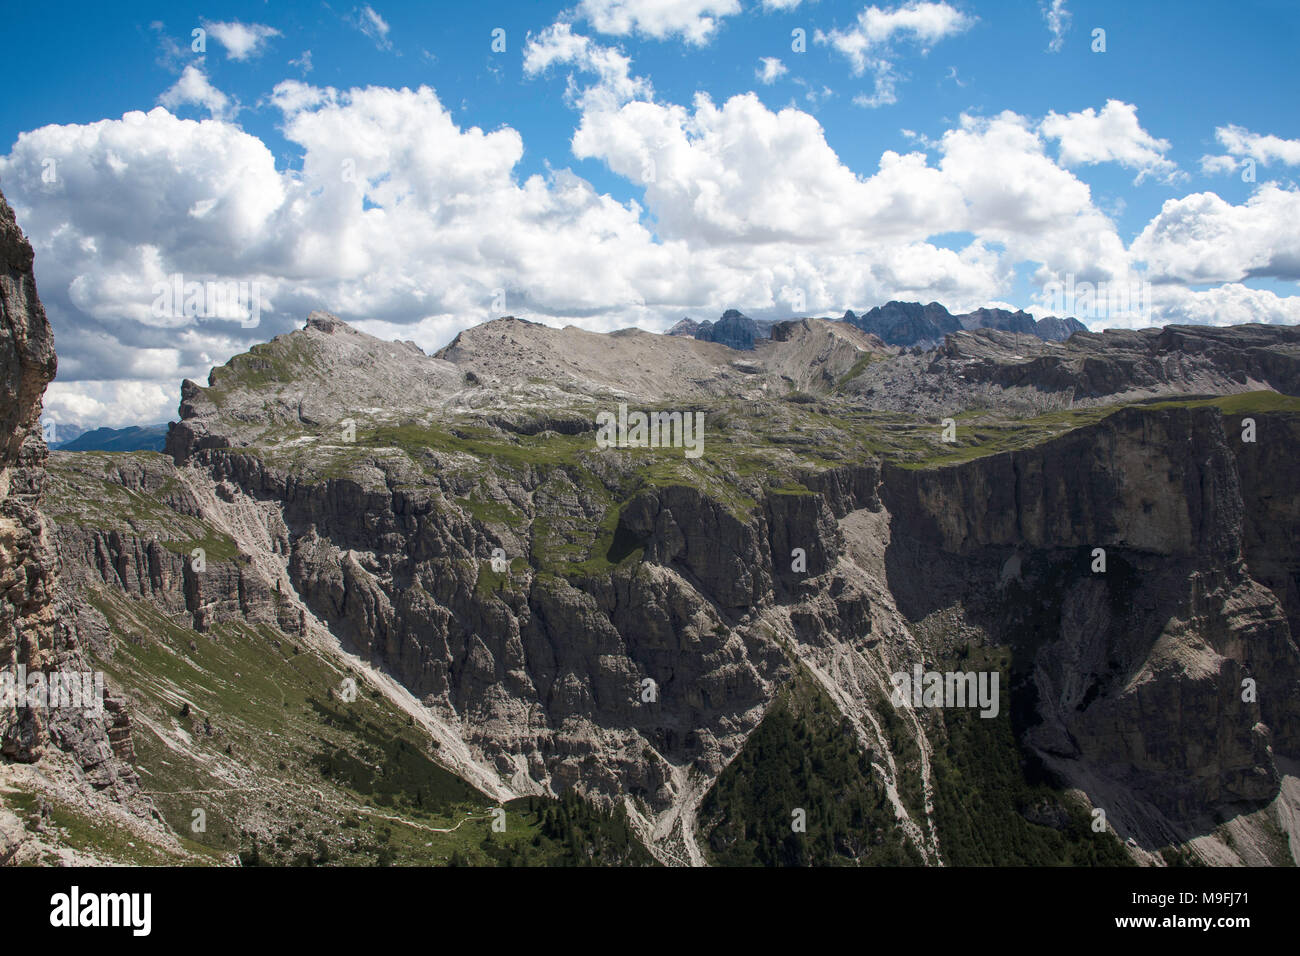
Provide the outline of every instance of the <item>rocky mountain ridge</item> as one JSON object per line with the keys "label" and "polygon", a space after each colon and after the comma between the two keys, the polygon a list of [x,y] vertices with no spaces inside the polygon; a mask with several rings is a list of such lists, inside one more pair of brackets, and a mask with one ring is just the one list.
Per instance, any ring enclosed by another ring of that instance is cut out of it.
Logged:
{"label": "rocky mountain ridge", "polygon": [[[902,348],[932,348],[942,343],[945,336],[955,332],[988,329],[1030,335],[1050,342],[1063,342],[1076,332],[1086,332],[1088,328],[1076,319],[1051,316],[1036,320],[1031,314],[1022,311],[982,308],[963,314],[954,314],[935,301],[927,305],[892,300],[861,314],[849,310],[838,320],[873,335],[887,345]],[[716,342],[739,351],[753,350],[756,343],[771,336],[774,322],[755,320],[734,309],[727,309],[717,322],[707,321],[701,322],[685,317],[667,330],[666,335],[691,337],[704,341]]]}
{"label": "rocky mountain ridge", "polygon": [[160,451],[164,448],[168,428],[166,422],[154,425],[113,428],[104,427],[79,432],[75,436],[52,445],[55,449],[63,451],[132,451],[149,450]]}

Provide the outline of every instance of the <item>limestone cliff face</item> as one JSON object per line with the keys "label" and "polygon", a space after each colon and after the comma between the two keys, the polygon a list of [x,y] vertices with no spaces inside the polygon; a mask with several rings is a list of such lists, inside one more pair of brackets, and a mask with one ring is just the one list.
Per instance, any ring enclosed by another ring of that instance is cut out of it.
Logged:
{"label": "limestone cliff face", "polygon": [[[239,555],[232,542],[207,540],[212,533],[202,524],[205,505],[189,486],[179,481],[176,468],[161,455],[127,456],[62,453],[59,468],[50,477],[50,489],[59,506],[52,516],[57,525],[63,579],[74,591],[87,585],[110,584],[132,597],[144,599],[199,632],[207,632],[214,623],[237,620],[270,625],[293,635],[301,630],[299,616],[276,600],[275,582],[249,565],[247,557]],[[264,528],[271,550],[288,551],[288,534],[282,523],[272,522]],[[94,610],[83,605],[77,615],[86,640],[98,641],[103,629],[93,625]],[[107,485],[124,493],[120,498],[92,506]],[[192,553],[194,546],[205,546],[203,571],[197,571]],[[213,496],[232,496],[229,488],[219,484],[210,489]],[[132,510],[131,502],[149,502],[143,510]]]}
{"label": "limestone cliff face", "polygon": [[885,478],[886,505],[897,518],[936,541],[947,552],[964,555],[991,548],[1071,548],[1108,546],[1170,557],[1204,556],[1208,560],[1227,560],[1239,551],[1243,505],[1235,457],[1226,442],[1218,410],[1178,408],[1158,413],[1131,407],[1111,415],[1098,427],[1080,429],[1030,450],[983,457],[963,466],[919,471],[888,465]]}
{"label": "limestone cliff face", "polygon": [[[1068,775],[1109,780],[1175,819],[1187,820],[1225,803],[1268,800],[1277,793],[1278,773],[1273,756],[1300,752],[1300,656],[1287,610],[1295,589],[1295,477],[1272,467],[1295,437],[1295,416],[1257,415],[1264,443],[1242,443],[1237,421],[1212,408],[1131,409],[1041,446],[928,472],[887,467],[881,496],[892,517],[895,543],[888,558],[891,588],[912,620],[921,620],[943,607],[960,606],[996,640],[1018,650],[1013,697],[1029,741]],[[1094,570],[1096,548],[1105,549],[1105,572]]]}
{"label": "limestone cliff face", "polygon": [[[36,294],[32,265],[34,256],[7,203],[0,196],[0,666],[10,668],[23,663],[34,669],[46,666],[53,653],[55,617],[51,609],[55,559],[44,542],[38,508],[43,487],[46,450],[39,422],[43,392],[56,371],[52,332]],[[46,740],[45,722],[37,710],[0,710],[0,752],[10,759],[35,760]]]}
{"label": "limestone cliff face", "polygon": [[[48,454],[40,426],[42,396],[56,369],[52,332],[36,293],[32,249],[17,226],[12,210],[0,195],[0,668],[13,669],[24,664],[28,672],[91,671],[71,626],[70,598],[60,587],[58,561],[50,530],[40,511],[47,479],[45,467]],[[41,760],[67,766],[78,786],[112,792],[115,797],[147,813],[147,801],[138,801],[127,710],[122,701],[109,696],[102,716],[89,716],[82,709],[25,707],[0,709],[0,754],[6,760],[32,764]]]}
{"label": "limestone cliff face", "polygon": [[[584,576],[560,578],[517,560],[511,573],[490,577],[490,556],[497,547],[516,559],[544,546],[537,521],[521,538],[476,520],[454,499],[459,489],[451,479],[420,475],[396,461],[377,462],[381,473],[370,486],[351,479],[304,480],[243,451],[221,447],[196,450],[189,462],[248,501],[272,502],[286,532],[274,545],[283,555],[286,584],[348,647],[394,674],[417,698],[462,728],[466,742],[518,792],[560,792],[571,786],[605,801],[632,795],[661,812],[680,794],[682,770],[694,767],[711,779],[735,753],[770,701],[772,684],[789,670],[773,637],[747,625],[756,610],[783,598],[798,580],[825,573],[837,558],[835,518],[827,499],[816,493],[771,495],[755,515],[741,516],[694,488],[676,485],[643,492],[622,508],[615,545],[644,551],[644,561]],[[64,532],[64,554],[75,553],[89,577],[154,599],[176,611],[192,611],[183,570],[165,550],[131,535]],[[200,577],[219,613],[267,614],[267,582],[228,561]],[[592,505],[560,474],[544,480],[502,481],[499,496],[547,519],[562,511],[580,515]],[[823,477],[831,500],[848,509],[862,492],[860,476],[847,472]],[[805,549],[807,572],[791,575],[791,550]]]}
{"label": "limestone cliff face", "polygon": [[1295,451],[1300,445],[1300,420],[1295,416],[1273,414],[1256,417],[1257,439],[1254,443],[1242,443],[1237,457],[1243,501],[1246,505],[1243,526],[1243,555],[1254,578],[1271,589],[1285,610],[1293,636],[1300,636],[1300,556],[1296,544],[1300,539],[1300,498],[1295,471]]}

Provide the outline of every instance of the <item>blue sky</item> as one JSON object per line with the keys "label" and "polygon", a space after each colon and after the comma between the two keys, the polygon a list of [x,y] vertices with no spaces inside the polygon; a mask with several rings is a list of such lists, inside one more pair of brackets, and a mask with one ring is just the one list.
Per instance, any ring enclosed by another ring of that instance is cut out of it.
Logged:
{"label": "blue sky", "polygon": [[[955,311],[995,304],[1077,314],[1093,328],[1184,322],[1300,322],[1297,170],[1300,166],[1300,116],[1294,107],[1300,7],[1286,1],[1154,3],[771,0],[579,0],[575,3],[378,3],[29,5],[6,14],[10,37],[23,37],[0,64],[12,96],[0,103],[0,184],[37,250],[37,279],[54,326],[61,368],[46,405],[55,421],[115,425],[156,421],[174,414],[179,382],[301,322],[310,308],[327,308],[370,332],[438,348],[461,329],[505,311],[552,324],[662,329],[683,315],[712,319],[730,306],[760,317],[839,313],[896,298],[942,301]],[[260,308],[188,315],[158,310],[158,284],[180,281],[245,282]],[[1149,289],[1146,310],[1069,301],[1054,309],[1049,291],[1068,281]]]}

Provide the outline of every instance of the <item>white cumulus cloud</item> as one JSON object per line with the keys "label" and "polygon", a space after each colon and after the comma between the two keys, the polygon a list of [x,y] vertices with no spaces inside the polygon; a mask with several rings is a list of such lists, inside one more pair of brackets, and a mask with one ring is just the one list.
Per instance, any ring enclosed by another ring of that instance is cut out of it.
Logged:
{"label": "white cumulus cloud", "polygon": [[173,110],[182,105],[193,105],[205,108],[214,118],[222,119],[235,110],[235,105],[230,97],[213,86],[200,66],[190,64],[185,67],[177,81],[158,98],[160,104]]}
{"label": "white cumulus cloud", "polygon": [[891,104],[897,101],[897,87],[900,77],[896,64],[896,44],[906,41],[919,46],[924,53],[935,43],[969,30],[977,21],[948,3],[925,0],[911,0],[896,7],[885,9],[872,5],[860,11],[853,26],[843,30],[815,31],[815,42],[829,45],[849,60],[855,75],[873,74],[876,89],[870,94],[861,94],[853,99],[856,104],[871,107]]}
{"label": "white cumulus cloud", "polygon": [[1136,258],[1145,262],[1154,279],[1192,283],[1239,282],[1249,278],[1266,277],[1295,281],[1300,279],[1300,233],[1294,225],[1300,221],[1300,191],[1265,183],[1242,205],[1232,205],[1213,192],[1202,192],[1167,201],[1134,242],[1131,249]]}
{"label": "white cumulus cloud", "polygon": [[201,21],[203,26],[209,34],[225,47],[228,59],[242,61],[258,56],[265,50],[268,39],[281,35],[277,29],[261,24],[245,24],[238,21],[222,22]]}
{"label": "white cumulus cloud", "polygon": [[788,70],[779,58],[773,57],[762,57],[760,61],[760,66],[755,72],[756,78],[765,85],[770,85],[783,75],[787,74]]}
{"label": "white cumulus cloud", "polygon": [[598,32],[620,36],[634,34],[659,39],[678,37],[693,45],[706,45],[716,32],[721,18],[739,13],[741,9],[740,0],[580,0],[576,12]]}
{"label": "white cumulus cloud", "polygon": [[652,94],[652,87],[646,79],[631,75],[631,60],[619,50],[592,41],[589,37],[574,33],[570,24],[561,22],[551,25],[536,36],[529,36],[524,49],[523,66],[525,75],[531,77],[544,74],[553,67],[566,66],[577,72],[594,74],[598,81],[584,87],[570,75],[567,93],[571,102],[585,109],[615,107],[632,99],[649,98]]}
{"label": "white cumulus cloud", "polygon": [[1227,151],[1226,155],[1202,157],[1201,164],[1203,173],[1210,174],[1230,172],[1239,167],[1243,160],[1252,160],[1263,166],[1278,163],[1289,166],[1300,165],[1300,140],[1287,140],[1271,134],[1258,134],[1237,125],[1216,128],[1216,139]]}
{"label": "white cumulus cloud", "polygon": [[1040,128],[1046,137],[1059,141],[1061,162],[1068,167],[1106,162],[1113,162],[1138,171],[1137,182],[1151,175],[1168,181],[1177,174],[1177,165],[1165,156],[1171,147],[1169,141],[1152,136],[1138,124],[1136,105],[1110,99],[1100,112],[1092,108],[1064,115],[1049,111]]}

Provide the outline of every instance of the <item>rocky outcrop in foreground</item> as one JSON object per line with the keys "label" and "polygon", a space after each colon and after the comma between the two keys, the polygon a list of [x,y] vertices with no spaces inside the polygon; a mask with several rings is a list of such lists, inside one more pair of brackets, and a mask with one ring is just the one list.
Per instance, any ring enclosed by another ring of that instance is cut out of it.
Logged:
{"label": "rocky outcrop in foreground", "polygon": [[[41,511],[47,483],[47,449],[39,426],[43,394],[56,369],[52,332],[36,292],[32,249],[18,227],[11,209],[0,195],[0,668],[17,684],[19,677],[37,675],[47,684],[62,675],[92,674],[95,670],[71,626],[73,598],[62,588],[53,534]],[[155,825],[152,804],[139,792],[127,706],[110,688],[99,707],[51,707],[28,696],[28,683],[21,697],[0,707],[0,776],[6,784],[30,788],[49,797],[106,808],[107,816],[126,810],[125,827],[174,844],[174,839]],[[14,817],[0,811],[0,862],[31,862],[49,847]]]}
{"label": "rocky outcrop in foreground", "polygon": [[[52,333],[36,294],[32,269],[33,251],[18,227],[10,207],[0,197],[0,388],[4,397],[0,409],[0,667],[12,669],[23,663],[37,670],[53,661],[55,616],[52,607],[55,560],[44,539],[38,509],[43,488],[46,450],[39,422],[43,393],[56,368]],[[9,707],[0,712],[0,752],[13,759],[35,760],[47,740],[47,723],[39,711]]]}

